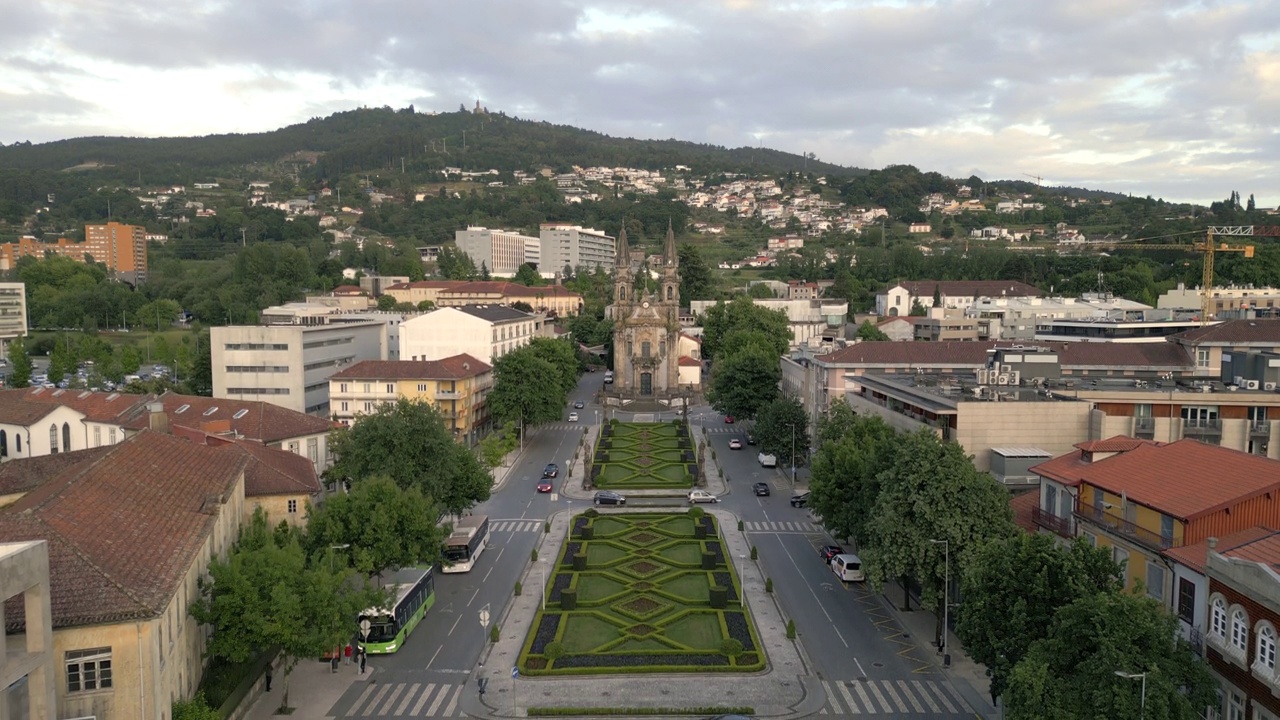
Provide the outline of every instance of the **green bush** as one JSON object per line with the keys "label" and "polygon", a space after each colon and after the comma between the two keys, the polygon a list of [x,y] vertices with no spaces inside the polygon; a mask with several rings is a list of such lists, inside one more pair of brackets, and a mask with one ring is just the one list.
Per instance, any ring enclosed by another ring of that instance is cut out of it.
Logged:
{"label": "green bush", "polygon": [[531,562],[537,562],[539,557],[537,548],[533,548],[531,551]]}
{"label": "green bush", "polygon": [[500,638],[500,630],[498,624],[493,624],[495,625],[491,625],[489,633],[489,639],[491,643],[496,643]]}
{"label": "green bush", "polygon": [[766,593],[773,593],[773,582],[771,577],[766,579],[765,589]]}
{"label": "green bush", "polygon": [[710,607],[714,609],[723,609],[727,607],[727,588],[718,585],[714,585],[709,588],[709,597]]}
{"label": "green bush", "polygon": [[577,590],[572,588],[566,588],[561,591],[560,600],[561,609],[565,611],[571,611],[577,609]]}
{"label": "green bush", "polygon": [[702,716],[728,714],[752,715],[755,711],[754,707],[746,706],[735,707],[717,706],[707,706],[705,707],[668,707],[640,708],[618,707],[607,708],[589,707],[531,707],[526,710],[527,717],[615,716],[624,716],[628,717],[641,716]]}
{"label": "green bush", "polygon": [[200,690],[192,700],[174,702],[172,706],[172,720],[222,720],[221,715],[218,710],[209,706],[205,698],[204,692]]}
{"label": "green bush", "polygon": [[597,509],[593,508],[587,508],[583,513],[584,517],[589,518],[594,518],[598,517],[600,513]]}
{"label": "green bush", "polygon": [[736,657],[742,653],[744,649],[743,643],[734,638],[727,638],[721,643],[720,650],[721,653],[732,658]]}
{"label": "green bush", "polygon": [[757,547],[753,545],[750,552],[750,559],[754,560],[758,559],[758,552]]}
{"label": "green bush", "polygon": [[786,638],[792,640],[796,639],[796,628],[794,620],[789,620],[786,629]]}
{"label": "green bush", "polygon": [[551,525],[550,521],[544,521],[544,533],[550,534],[551,530]]}
{"label": "green bush", "polygon": [[543,653],[547,658],[553,661],[563,656],[565,652],[564,645],[560,642],[554,641],[547,644]]}
{"label": "green bush", "polygon": [[522,596],[522,582],[517,581],[514,586],[514,596]]}
{"label": "green bush", "polygon": [[705,515],[705,511],[703,508],[695,506],[696,507],[692,507],[687,511],[688,515],[696,521],[701,518]]}
{"label": "green bush", "polygon": [[743,520],[739,519],[737,522],[737,530],[739,531],[743,531],[744,529],[744,524]]}

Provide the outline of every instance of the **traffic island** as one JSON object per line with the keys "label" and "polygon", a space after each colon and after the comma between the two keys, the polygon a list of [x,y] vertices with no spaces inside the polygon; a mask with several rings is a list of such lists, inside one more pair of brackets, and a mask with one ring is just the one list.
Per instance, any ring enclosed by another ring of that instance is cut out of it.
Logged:
{"label": "traffic island", "polygon": [[596,488],[620,491],[686,489],[692,487],[698,475],[697,464],[692,440],[687,425],[678,420],[664,423],[641,423],[610,420],[601,427],[590,463],[591,484]]}

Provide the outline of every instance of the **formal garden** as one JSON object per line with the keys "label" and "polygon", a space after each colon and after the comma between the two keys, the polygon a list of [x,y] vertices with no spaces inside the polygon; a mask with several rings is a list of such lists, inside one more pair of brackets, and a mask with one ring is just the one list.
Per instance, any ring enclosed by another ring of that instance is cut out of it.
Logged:
{"label": "formal garden", "polygon": [[687,425],[679,420],[666,423],[640,423],[611,421],[603,424],[591,461],[590,480],[593,487],[614,490],[670,489],[675,490],[688,489],[694,485],[698,476],[698,467],[693,440],[690,436]]}
{"label": "formal garden", "polygon": [[646,513],[600,514],[593,508],[573,517],[571,531],[544,590],[545,609],[539,611],[522,648],[518,668],[527,675],[576,675],[648,672],[750,672],[764,669],[766,660],[755,626],[742,601],[740,582],[726,554],[715,518],[696,508],[683,513]]}

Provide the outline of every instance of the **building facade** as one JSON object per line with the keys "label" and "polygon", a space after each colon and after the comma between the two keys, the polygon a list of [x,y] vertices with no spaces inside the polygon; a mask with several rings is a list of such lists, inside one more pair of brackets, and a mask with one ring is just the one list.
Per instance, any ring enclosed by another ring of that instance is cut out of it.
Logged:
{"label": "building facade", "polygon": [[566,266],[576,272],[580,271],[593,272],[598,269],[609,270],[616,262],[616,239],[600,231],[579,226],[551,223],[543,223],[540,229],[541,267],[544,276],[561,273]]}
{"label": "building facade", "polygon": [[669,399],[679,395],[679,366],[680,310],[678,259],[673,230],[669,227],[662,262],[659,285],[653,293],[637,287],[630,265],[625,229],[619,234],[617,257],[614,272],[615,301],[611,311],[614,324],[614,380],[612,392],[644,398]]}
{"label": "building facade", "polygon": [[1212,673],[1219,682],[1222,695],[1221,718],[1259,718],[1273,720],[1280,717],[1280,674],[1277,667],[1277,644],[1280,631],[1280,534],[1272,531],[1227,550],[1210,541],[1205,570],[1208,580],[1208,626],[1205,641],[1205,657]]}
{"label": "building facade", "polygon": [[432,361],[367,361],[345,369],[330,378],[330,394],[334,420],[349,427],[362,415],[375,412],[380,405],[394,402],[400,398],[423,401],[434,406],[440,413],[456,439],[473,446],[492,427],[486,400],[493,386],[492,366],[467,354],[463,354]]}
{"label": "building facade", "polygon": [[[782,312],[787,316],[791,337],[791,347],[797,347],[807,343],[812,344],[823,341],[830,342],[844,337],[848,303],[839,299],[768,299],[754,298],[750,301],[758,306]],[[699,317],[720,301],[695,300],[690,302],[690,310]]]}
{"label": "building facade", "polygon": [[478,227],[470,227],[455,232],[455,240],[458,250],[468,255],[479,271],[482,265],[495,277],[513,277],[523,264],[530,264],[536,269],[541,266],[541,243],[539,239],[511,231]]}
{"label": "building facade", "polygon": [[582,296],[560,285],[552,285],[532,287],[504,281],[442,281],[436,280],[397,284],[386,288],[385,294],[395,298],[397,302],[411,303],[416,306],[425,301],[432,303],[436,307],[457,307],[467,305],[513,305],[517,303],[527,304],[535,311],[561,316],[576,315],[584,304]]}
{"label": "building facade", "polygon": [[27,308],[25,300],[25,283],[15,282],[13,283],[0,283],[0,358],[7,359],[9,344],[15,339],[27,336],[28,328]]}
{"label": "building facade", "polygon": [[509,307],[484,305],[468,305],[439,309],[404,322],[400,327],[400,359],[412,361],[440,360],[453,356],[466,354],[490,365],[505,354],[527,344],[542,333],[542,320],[540,316],[528,314]]}
{"label": "building facade", "polygon": [[42,242],[31,236],[22,236],[17,243],[0,243],[0,270],[8,271],[14,268],[18,259],[26,256],[42,258],[49,253],[66,257],[78,262],[84,262],[85,256],[89,256],[94,262],[103,264],[116,278],[135,285],[146,281],[148,269],[146,232],[144,227],[111,222],[100,225],[85,225],[85,241],[75,242],[60,237],[55,243]]}
{"label": "building facade", "polygon": [[286,325],[213,327],[211,333],[214,396],[218,398],[264,401],[298,412],[321,415],[329,414],[328,378],[342,368],[364,360],[381,360],[388,356],[386,323],[369,321],[315,326]]}
{"label": "building facade", "polygon": [[933,307],[935,295],[939,298],[941,307],[962,309],[973,305],[978,299],[986,297],[994,298],[1005,297],[1028,298],[1041,297],[1041,292],[1033,286],[1018,281],[969,281],[919,280],[899,283],[877,294],[876,299],[876,314],[882,317],[891,316],[909,315],[913,306],[918,303],[923,308]]}
{"label": "building facade", "polygon": [[6,718],[26,718],[30,720],[54,720],[60,716],[57,711],[56,692],[59,678],[53,645],[49,551],[49,543],[43,540],[0,543],[0,600],[19,599],[27,631],[20,637],[6,637],[6,651],[0,662],[0,685],[5,688],[0,704]]}

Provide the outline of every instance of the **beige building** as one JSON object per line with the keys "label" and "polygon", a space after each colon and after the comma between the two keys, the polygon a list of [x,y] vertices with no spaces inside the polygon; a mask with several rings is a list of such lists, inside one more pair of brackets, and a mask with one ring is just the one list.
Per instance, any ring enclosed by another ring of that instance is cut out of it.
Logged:
{"label": "beige building", "polygon": [[[1214,317],[1221,313],[1247,309],[1263,311],[1280,309],[1280,289],[1270,287],[1234,286],[1212,288],[1211,306]],[[1157,308],[1186,312],[1199,313],[1202,309],[1202,291],[1201,287],[1189,288],[1180,282],[1177,288],[1167,291],[1157,299]]]}
{"label": "beige building", "polygon": [[491,423],[486,399],[493,386],[492,366],[466,354],[436,360],[424,361],[366,361],[344,370],[330,378],[330,393],[334,420],[349,427],[362,415],[375,412],[379,406],[401,398],[426,401],[440,412],[455,438],[468,444],[474,444],[489,430]]}
{"label": "beige building", "polygon": [[475,227],[469,227],[455,232],[455,241],[458,250],[469,256],[477,269],[486,268],[493,277],[513,277],[524,263],[538,269],[541,264],[541,241],[537,238],[522,235],[513,231]]}
{"label": "beige building", "polygon": [[546,277],[559,273],[568,265],[575,273],[580,269],[590,272],[600,269],[610,269],[615,261],[616,239],[600,231],[579,226],[556,223],[545,223],[540,226],[541,262],[542,274]]}
{"label": "beige building", "polygon": [[56,687],[59,677],[55,659],[51,610],[51,594],[49,542],[41,540],[0,543],[0,598],[9,608],[10,599],[19,607],[27,629],[22,635],[6,635],[6,652],[0,660],[0,686],[5,688],[4,697],[0,699],[0,712],[7,718],[27,718],[31,720],[54,720],[61,717],[57,710]]}
{"label": "beige building", "polygon": [[[848,301],[836,299],[767,299],[753,298],[752,303],[760,307],[783,312],[787,316],[789,328],[792,334],[791,343],[793,347],[825,340],[829,342],[843,337],[848,309]],[[704,314],[719,301],[708,301],[696,300],[690,302],[690,310],[698,317]]]}
{"label": "beige building", "polygon": [[926,316],[912,318],[914,340],[935,342],[956,341],[974,341],[979,340],[978,319],[966,317],[963,310],[940,308],[929,308]]}
{"label": "beige building", "polygon": [[542,333],[542,321],[540,317],[507,307],[484,305],[443,308],[408,320],[400,326],[400,357],[402,361],[440,360],[457,355],[469,355],[487,364],[491,364],[506,353],[523,346]]}
{"label": "beige building", "polygon": [[416,305],[427,300],[437,307],[454,307],[477,304],[510,306],[519,303],[528,304],[534,311],[562,316],[575,315],[581,310],[583,297],[560,285],[552,285],[532,287],[504,281],[419,281],[389,286],[384,292],[398,301]]}
{"label": "beige building", "polygon": [[[49,478],[0,513],[0,542],[49,542],[49,605],[52,621],[52,655],[58,666],[55,682],[57,717],[120,720],[169,717],[173,701],[192,697],[201,679],[205,633],[188,613],[211,559],[223,557],[235,540],[244,514],[245,454],[232,446],[215,448],[198,445],[162,432],[145,431],[109,449],[94,463],[71,466]],[[28,632],[47,634],[34,617],[14,612],[6,616],[9,648],[26,641]]]}
{"label": "beige building", "polygon": [[28,327],[27,308],[25,300],[25,284],[20,282],[0,283],[0,358],[8,359],[8,346],[14,339],[26,337],[28,333]]}

